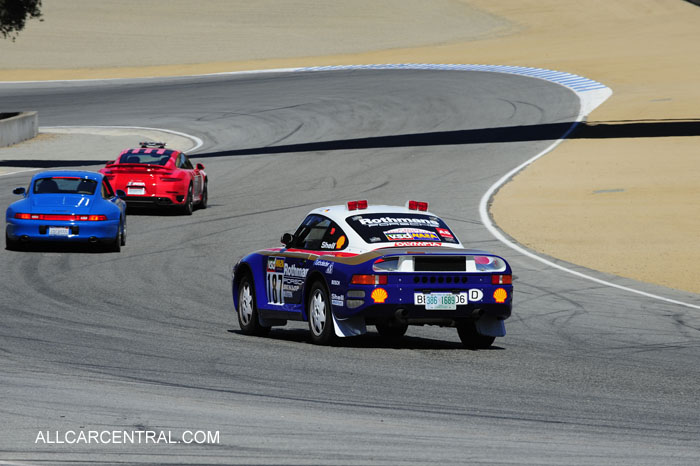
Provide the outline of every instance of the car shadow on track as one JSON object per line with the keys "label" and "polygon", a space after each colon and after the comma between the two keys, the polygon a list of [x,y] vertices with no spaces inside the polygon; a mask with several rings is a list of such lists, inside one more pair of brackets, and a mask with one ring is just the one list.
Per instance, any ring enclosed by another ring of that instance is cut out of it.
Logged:
{"label": "car shadow on track", "polygon": [[72,253],[95,254],[106,254],[115,252],[110,250],[108,245],[103,244],[77,243],[68,243],[30,242],[28,243],[24,243],[17,249],[11,252],[47,253]]}
{"label": "car shadow on track", "polygon": [[[337,338],[333,345],[335,347],[365,349],[400,349],[423,350],[467,350],[460,342],[435,339],[408,335],[398,338],[385,338],[374,332],[369,332],[360,336],[344,338]],[[231,329],[227,332],[250,338],[311,344],[308,330],[298,329],[292,329],[274,328],[267,337],[244,336],[240,330]],[[495,345],[493,345],[485,351],[502,350],[506,349]]]}

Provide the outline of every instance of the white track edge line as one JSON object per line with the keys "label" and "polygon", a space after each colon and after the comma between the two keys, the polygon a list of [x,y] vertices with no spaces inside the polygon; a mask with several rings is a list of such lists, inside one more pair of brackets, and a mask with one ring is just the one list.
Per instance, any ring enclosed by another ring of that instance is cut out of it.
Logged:
{"label": "white track edge line", "polygon": [[497,180],[483,195],[479,204],[479,212],[482,223],[495,238],[512,249],[530,258],[540,262],[548,266],[596,283],[628,292],[669,303],[700,310],[700,305],[696,305],[650,293],[614,283],[585,274],[563,266],[534,253],[505,237],[503,233],[494,225],[488,211],[489,204],[495,193],[518,173],[546,154],[553,150],[564,141],[581,122],[586,115],[581,112],[577,119],[560,139],[536,155],[510,171]]}
{"label": "white track edge line", "polygon": [[[204,143],[202,139],[193,135],[178,131],[160,128],[133,126],[84,126],[64,125],[62,126],[45,126],[39,128],[54,129],[88,129],[92,128],[103,129],[130,129],[154,131],[167,133],[183,137],[190,140],[194,143],[194,147],[187,150],[188,153],[195,151],[202,147]],[[42,170],[39,168],[32,168],[28,169],[20,170],[6,173],[0,173],[0,177],[33,171]]]}
{"label": "white track edge line", "polygon": [[154,131],[167,133],[183,137],[192,141],[195,145],[194,147],[187,150],[187,152],[195,151],[202,147],[204,143],[202,139],[192,135],[182,132],[168,129],[160,128],[136,126],[126,126],[104,125],[88,125],[84,126],[68,125],[64,125],[62,126],[48,126],[42,127],[48,129],[59,129],[63,128],[68,129],[88,129],[92,128],[103,129],[130,129]]}

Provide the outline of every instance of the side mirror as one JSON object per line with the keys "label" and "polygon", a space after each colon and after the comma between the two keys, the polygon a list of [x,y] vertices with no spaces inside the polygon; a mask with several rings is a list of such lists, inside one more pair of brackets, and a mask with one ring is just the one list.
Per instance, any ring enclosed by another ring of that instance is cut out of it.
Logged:
{"label": "side mirror", "polygon": [[196,166],[197,169],[200,170],[204,170],[205,167],[204,166],[202,163],[197,163]]}
{"label": "side mirror", "polygon": [[280,240],[282,244],[286,247],[289,247],[293,240],[293,235],[289,233],[284,233],[281,238]]}
{"label": "side mirror", "polygon": [[126,200],[126,193],[122,190],[116,190],[116,196],[121,199],[124,200]]}
{"label": "side mirror", "polygon": [[13,194],[20,195],[26,194],[25,193],[26,191],[24,187],[18,187],[13,190]]}

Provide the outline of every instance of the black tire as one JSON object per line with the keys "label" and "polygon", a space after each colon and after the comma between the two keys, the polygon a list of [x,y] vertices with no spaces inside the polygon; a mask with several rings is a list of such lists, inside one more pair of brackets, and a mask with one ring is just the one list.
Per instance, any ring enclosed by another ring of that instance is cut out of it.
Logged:
{"label": "black tire", "polygon": [[206,182],[205,182],[200,202],[198,205],[199,210],[200,209],[206,209],[208,205],[208,187]]}
{"label": "black tire", "polygon": [[193,189],[190,183],[188,190],[186,198],[181,210],[184,215],[192,215],[194,208],[193,193]]}
{"label": "black tire", "polygon": [[329,345],[333,343],[336,338],[333,320],[331,305],[326,288],[323,283],[318,281],[313,283],[308,296],[307,309],[308,322],[312,343],[319,345]]}
{"label": "black tire", "polygon": [[125,246],[126,245],[127,227],[127,223],[126,216],[123,220],[122,226],[121,245],[121,246]]}
{"label": "black tire", "polygon": [[476,328],[476,325],[474,321],[467,321],[469,322],[458,323],[457,328],[458,334],[465,348],[472,349],[488,349],[494,342],[496,337],[483,335],[479,334]]}
{"label": "black tire", "polygon": [[237,315],[240,328],[242,333],[246,335],[263,336],[267,335],[272,328],[260,325],[255,296],[253,278],[247,273],[240,281],[238,289],[238,300]]}
{"label": "black tire", "polygon": [[408,325],[395,322],[387,322],[389,323],[377,324],[375,326],[378,332],[382,337],[387,338],[395,339],[404,336],[408,328]]}
{"label": "black tire", "polygon": [[10,238],[6,231],[6,243],[5,248],[8,250],[13,251],[17,251],[21,250],[21,244],[19,240],[15,240]]}
{"label": "black tire", "polygon": [[117,252],[117,253],[121,251],[121,248],[123,239],[122,228],[122,224],[121,221],[119,226],[118,226],[116,238],[108,244],[108,250],[112,252]]}

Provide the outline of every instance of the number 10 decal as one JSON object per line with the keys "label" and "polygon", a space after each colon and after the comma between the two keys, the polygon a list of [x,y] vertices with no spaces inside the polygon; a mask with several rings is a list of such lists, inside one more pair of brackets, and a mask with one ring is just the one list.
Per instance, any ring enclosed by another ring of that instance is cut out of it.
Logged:
{"label": "number 10 decal", "polygon": [[282,289],[283,289],[283,273],[269,272],[267,274],[267,295],[269,304],[282,305],[284,304]]}

